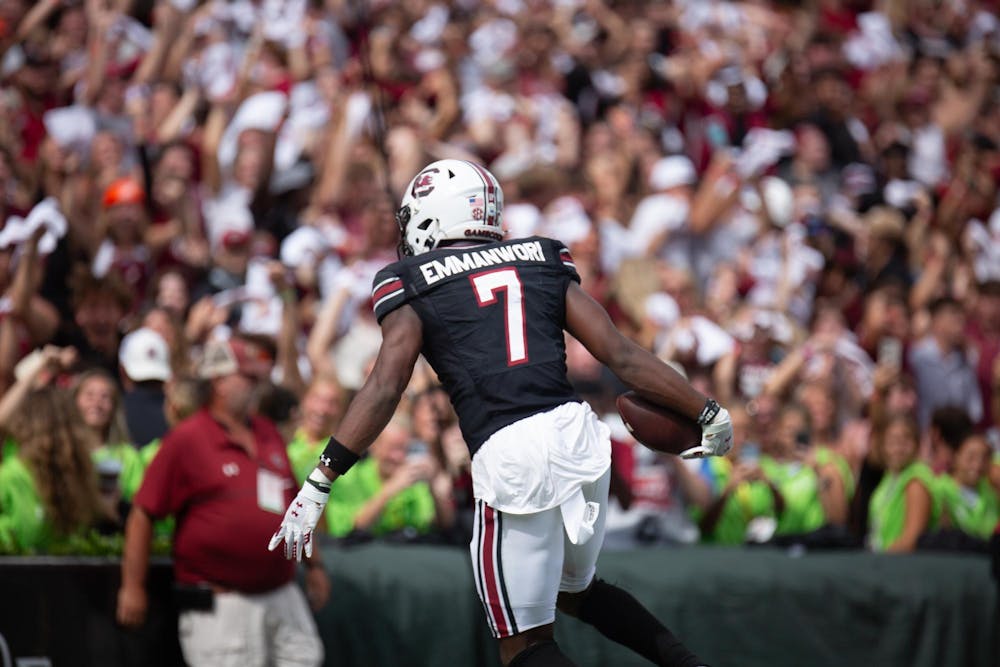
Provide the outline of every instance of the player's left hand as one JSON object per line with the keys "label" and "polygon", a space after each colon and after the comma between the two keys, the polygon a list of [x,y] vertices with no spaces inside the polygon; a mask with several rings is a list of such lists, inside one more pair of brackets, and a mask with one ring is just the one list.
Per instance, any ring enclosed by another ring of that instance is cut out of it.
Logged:
{"label": "player's left hand", "polygon": [[683,451],[680,456],[686,459],[713,456],[723,456],[732,448],[733,440],[733,431],[729,412],[724,408],[719,408],[718,412],[712,420],[702,426],[702,437],[701,444]]}
{"label": "player's left hand", "polygon": [[285,544],[285,558],[301,561],[303,556],[311,557],[313,550],[312,533],[321,515],[329,497],[329,491],[322,491],[307,481],[287,509],[281,524],[269,542],[268,550],[273,551],[283,540]]}

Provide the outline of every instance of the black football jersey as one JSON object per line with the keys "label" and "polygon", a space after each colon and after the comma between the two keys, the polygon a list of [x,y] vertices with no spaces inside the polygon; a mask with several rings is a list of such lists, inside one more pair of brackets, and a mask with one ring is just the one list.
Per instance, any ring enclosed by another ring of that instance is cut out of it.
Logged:
{"label": "black football jersey", "polygon": [[578,399],[567,378],[564,335],[566,292],[570,281],[580,281],[568,249],[559,241],[537,236],[505,242],[442,248],[417,256],[404,258],[382,269],[373,280],[373,305],[378,321],[403,304],[409,304],[420,315],[423,331],[423,353],[445,387],[458,416],[463,436],[473,455],[494,432],[521,419]]}

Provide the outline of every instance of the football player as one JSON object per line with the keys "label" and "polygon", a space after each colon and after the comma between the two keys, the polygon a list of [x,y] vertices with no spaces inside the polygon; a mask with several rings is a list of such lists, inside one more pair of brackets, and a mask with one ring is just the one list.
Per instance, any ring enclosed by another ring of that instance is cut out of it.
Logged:
{"label": "football player", "polygon": [[556,607],[660,665],[695,667],[702,662],[627,592],[595,577],[596,560],[603,541],[610,472],[610,431],[576,395],[567,379],[564,330],[577,337],[594,356],[645,397],[698,420],[703,432],[701,444],[683,453],[688,457],[726,454],[733,442],[729,412],[691,387],[680,375],[619,332],[603,308],[583,290],[569,250],[557,240],[539,237],[503,241],[503,194],[495,176],[477,163],[444,159],[427,166],[411,180],[396,216],[401,232],[401,259],[380,271],[374,280],[372,301],[384,337],[375,365],[268,546],[273,550],[284,540],[286,557],[300,558],[311,553],[313,529],[326,504],[331,483],[349,469],[390,420],[421,352],[436,372],[453,402],[471,456],[477,519],[470,548],[477,591],[505,666],[572,665],[552,639]]}

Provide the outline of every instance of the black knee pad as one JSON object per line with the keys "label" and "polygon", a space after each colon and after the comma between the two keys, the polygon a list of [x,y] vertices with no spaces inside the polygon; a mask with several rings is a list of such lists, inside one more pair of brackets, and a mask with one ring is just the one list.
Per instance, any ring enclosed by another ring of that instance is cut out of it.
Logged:
{"label": "black knee pad", "polygon": [[531,645],[517,654],[507,667],[576,667],[562,652],[555,641],[551,640],[545,640]]}

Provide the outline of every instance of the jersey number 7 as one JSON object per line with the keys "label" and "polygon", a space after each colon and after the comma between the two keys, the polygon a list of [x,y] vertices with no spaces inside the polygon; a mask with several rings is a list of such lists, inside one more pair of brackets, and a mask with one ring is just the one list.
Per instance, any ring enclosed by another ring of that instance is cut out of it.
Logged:
{"label": "jersey number 7", "polygon": [[507,366],[514,366],[528,362],[526,326],[522,284],[516,268],[510,267],[481,272],[469,276],[479,307],[485,307],[497,304],[499,292],[505,292],[505,329],[507,348]]}

